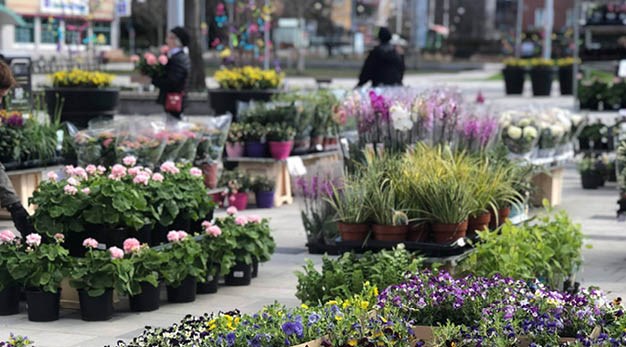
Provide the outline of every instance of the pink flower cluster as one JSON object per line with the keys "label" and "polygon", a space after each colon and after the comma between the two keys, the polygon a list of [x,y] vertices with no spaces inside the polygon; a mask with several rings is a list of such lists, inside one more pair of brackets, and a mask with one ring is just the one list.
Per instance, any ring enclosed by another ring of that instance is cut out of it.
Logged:
{"label": "pink flower cluster", "polygon": [[206,234],[215,237],[220,236],[222,232],[221,228],[215,225],[212,225],[210,221],[205,221],[201,224],[204,229]]}
{"label": "pink flower cluster", "polygon": [[122,259],[124,256],[124,251],[121,249],[117,247],[113,246],[114,247],[110,247],[108,251],[109,251],[110,254],[112,259]]}
{"label": "pink flower cluster", "polygon": [[230,206],[226,211],[227,214],[233,216],[238,212],[237,208],[234,206]]}
{"label": "pink flower cluster", "polygon": [[50,180],[52,182],[56,182],[58,180],[58,176],[56,172],[50,171],[52,172],[48,172],[47,175],[48,180]]}
{"label": "pink flower cluster", "polygon": [[99,243],[98,242],[98,241],[92,238],[88,238],[84,240],[82,245],[87,248],[91,248],[94,249],[98,248]]}
{"label": "pink flower cluster", "polygon": [[181,173],[180,172],[180,171],[172,161],[167,161],[160,166],[160,171],[164,173],[175,174]]}
{"label": "pink flower cluster", "polygon": [[170,231],[167,235],[167,237],[168,241],[173,243],[178,242],[186,238],[189,235],[184,231]]}
{"label": "pink flower cluster", "polygon": [[152,176],[152,180],[158,182],[163,182],[164,178],[164,176],[162,174],[158,173],[154,173]]}
{"label": "pink flower cluster", "polygon": [[26,243],[28,246],[35,247],[39,246],[41,243],[41,239],[42,239],[40,235],[35,233],[32,233],[26,236]]}
{"label": "pink flower cluster", "polygon": [[135,238],[129,238],[125,240],[123,244],[124,252],[128,254],[135,252],[141,249],[141,243]]}
{"label": "pink flower cluster", "polygon": [[127,168],[122,165],[118,164],[115,164],[111,169],[111,173],[108,177],[111,179],[116,180],[120,180],[126,176],[127,174]]}
{"label": "pink flower cluster", "polygon": [[0,232],[0,244],[7,243],[12,243],[16,238],[15,234],[12,231],[8,230],[3,230],[1,231]]}
{"label": "pink flower cluster", "polygon": [[137,158],[131,155],[128,155],[122,159],[123,164],[129,167],[135,166],[137,161]]}
{"label": "pink flower cluster", "polygon": [[192,167],[189,172],[190,172],[191,175],[196,177],[200,177],[202,176],[202,172],[201,169],[194,167]]}
{"label": "pink flower cluster", "polygon": [[65,194],[71,195],[75,195],[78,191],[78,189],[74,186],[69,184],[64,186],[64,190]]}

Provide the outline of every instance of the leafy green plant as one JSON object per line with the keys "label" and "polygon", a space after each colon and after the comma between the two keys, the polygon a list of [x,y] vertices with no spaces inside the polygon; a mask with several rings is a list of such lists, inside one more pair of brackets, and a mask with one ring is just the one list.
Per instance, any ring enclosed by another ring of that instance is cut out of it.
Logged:
{"label": "leafy green plant", "polygon": [[244,138],[244,131],[245,127],[243,124],[239,123],[232,123],[230,127],[227,139],[227,141],[231,143],[235,143],[242,142]]}
{"label": "leafy green plant", "polygon": [[62,247],[63,235],[57,235],[54,243],[46,244],[41,242],[41,236],[37,234],[29,234],[26,238],[27,248],[16,257],[8,260],[8,268],[13,278],[25,288],[35,288],[50,293],[55,293],[59,290],[61,281],[68,274],[70,267],[70,259],[68,250]]}
{"label": "leafy green plant", "polygon": [[[121,286],[129,276],[128,271],[131,271],[132,266],[122,266],[125,259],[118,258],[114,258],[111,251],[100,250],[96,249],[97,245],[97,241],[92,239],[86,239],[84,245],[89,248],[83,258],[74,258],[70,270],[70,285],[78,290],[84,290],[90,297],[97,297],[103,294],[107,290],[116,288],[122,290]],[[117,249],[118,252],[122,252],[122,257],[124,251]]]}
{"label": "leafy green plant", "polygon": [[337,259],[323,256],[321,271],[319,271],[311,260],[307,259],[302,271],[296,272],[298,282],[296,295],[304,304],[313,304],[324,303],[337,297],[348,297],[361,292],[364,288],[364,282],[369,281],[374,288],[383,288],[403,282],[405,273],[418,271],[422,261],[417,255],[406,250],[401,243],[392,250],[383,250],[377,253],[367,252],[360,257],[352,253],[345,253]]}
{"label": "leafy green plant", "polygon": [[[183,232],[170,231],[168,235],[169,245],[164,248],[165,262],[161,267],[159,272],[167,285],[175,287],[180,286],[183,281],[188,277],[194,277],[199,281],[203,282],[206,278],[207,260],[207,256],[202,250],[201,244],[192,237]],[[173,237],[174,232],[177,236]]]}
{"label": "leafy green plant", "polygon": [[343,182],[343,186],[339,188],[333,185],[333,193],[330,197],[326,199],[328,202],[336,212],[337,220],[344,223],[355,224],[365,223],[369,218],[370,211],[365,206],[367,199],[367,197],[363,188],[359,186],[357,181],[353,181],[351,177],[346,177]]}
{"label": "leafy green plant", "polygon": [[264,139],[267,132],[266,127],[258,123],[245,123],[243,130],[243,137],[244,141],[253,142],[260,142]]}
{"label": "leafy green plant", "polygon": [[235,246],[233,250],[236,262],[247,264],[252,264],[255,260],[261,262],[265,262],[269,260],[275,249],[276,245],[271,233],[268,220],[255,216],[246,217],[241,215],[237,216],[233,214],[226,217],[218,218],[216,223],[234,242]]}
{"label": "leafy green plant", "polygon": [[[122,287],[126,289],[123,291],[129,295],[137,295],[141,293],[141,283],[148,283],[157,288],[159,284],[159,271],[163,266],[167,259],[165,254],[150,247],[146,244],[131,249],[127,245],[129,238],[124,243],[126,255],[127,265],[132,267],[132,271],[127,271],[128,275],[125,282]],[[133,240],[138,246],[139,242],[137,240]]]}
{"label": "leafy green plant", "polygon": [[582,174],[594,173],[598,173],[596,162],[594,158],[587,156],[583,158],[577,163],[577,165],[578,171]]}
{"label": "leafy green plant", "polygon": [[268,141],[275,141],[280,142],[285,141],[289,141],[293,140],[296,133],[295,129],[283,123],[277,123],[267,127],[267,132],[266,137]]}
{"label": "leafy green plant", "polygon": [[15,284],[16,282],[9,269],[10,268],[10,264],[19,263],[18,256],[22,251],[22,245],[19,240],[11,230],[2,230],[0,233],[0,291]]}
{"label": "leafy green plant", "polygon": [[235,263],[236,259],[234,251],[237,245],[234,235],[228,229],[223,231],[218,225],[212,225],[209,221],[204,221],[202,226],[206,235],[201,241],[203,253],[205,253],[208,259],[207,267],[207,274],[211,276],[223,275],[227,274]]}
{"label": "leafy green plant", "polygon": [[260,176],[251,177],[253,178],[249,181],[251,182],[251,187],[252,191],[257,192],[270,192],[274,191],[275,187],[275,181],[266,176],[258,175]]}

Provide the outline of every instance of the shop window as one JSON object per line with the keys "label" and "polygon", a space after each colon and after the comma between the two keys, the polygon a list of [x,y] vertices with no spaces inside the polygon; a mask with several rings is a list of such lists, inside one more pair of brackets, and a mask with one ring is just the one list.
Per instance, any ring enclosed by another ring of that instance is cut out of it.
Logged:
{"label": "shop window", "polygon": [[78,45],[83,44],[82,39],[86,37],[87,31],[87,27],[83,21],[79,21],[65,20],[65,44],[76,44]]}
{"label": "shop window", "polygon": [[59,25],[59,21],[53,18],[42,18],[41,31],[41,42],[51,44],[57,43],[57,38]]}
{"label": "shop window", "polygon": [[96,39],[96,44],[106,45],[110,45],[111,33],[111,22],[101,22],[95,21],[93,24],[93,32]]}
{"label": "shop window", "polygon": [[15,42],[20,43],[34,43],[34,17],[23,17],[25,24],[24,26],[15,26]]}

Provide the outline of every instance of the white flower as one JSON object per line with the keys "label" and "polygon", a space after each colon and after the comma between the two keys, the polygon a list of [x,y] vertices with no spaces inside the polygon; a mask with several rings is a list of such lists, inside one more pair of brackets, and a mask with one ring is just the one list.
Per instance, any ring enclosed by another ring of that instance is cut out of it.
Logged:
{"label": "white flower", "polygon": [[537,138],[538,133],[536,128],[535,128],[531,126],[528,126],[523,128],[523,135],[525,139],[527,139],[531,140]]}
{"label": "white flower", "polygon": [[529,126],[531,124],[531,120],[527,118],[526,118],[519,120],[518,125],[518,126],[523,127]]}
{"label": "white flower", "polygon": [[512,139],[516,140],[521,138],[522,134],[522,129],[516,126],[509,126],[507,129],[507,135]]}
{"label": "white flower", "polygon": [[550,133],[551,133],[553,137],[560,137],[562,136],[564,132],[561,126],[557,125],[552,125],[550,128]]}
{"label": "white flower", "polygon": [[408,109],[397,103],[392,105],[390,109],[390,115],[394,129],[401,131],[406,131],[411,130],[413,126],[413,122],[411,120],[411,115]]}
{"label": "white flower", "polygon": [[571,121],[575,127],[576,126],[577,126],[582,122],[583,118],[583,117],[577,114],[575,114],[571,116]]}

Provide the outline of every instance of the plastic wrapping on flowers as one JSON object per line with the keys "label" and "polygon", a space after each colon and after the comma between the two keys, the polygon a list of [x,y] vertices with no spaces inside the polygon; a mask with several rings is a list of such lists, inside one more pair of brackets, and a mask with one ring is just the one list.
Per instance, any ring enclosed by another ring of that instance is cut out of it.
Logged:
{"label": "plastic wrapping on flowers", "polygon": [[534,148],[535,148],[539,139],[539,130],[533,118],[525,112],[517,111],[508,111],[501,114],[501,126],[502,128],[501,139],[504,144],[512,154],[526,157],[530,157]]}
{"label": "plastic wrapping on flowers", "polygon": [[198,129],[199,141],[197,149],[197,153],[195,157],[198,163],[212,163],[219,162],[221,158],[232,120],[232,115],[225,115],[217,117],[193,117],[193,123]]}
{"label": "plastic wrapping on flowers", "polygon": [[144,121],[140,121],[135,118],[133,120],[120,123],[117,129],[116,144],[116,156],[119,160],[127,156],[136,156],[138,165],[150,168],[154,168],[161,160],[165,145],[165,140],[157,135],[164,131],[165,123],[157,121],[152,121],[148,118]]}

